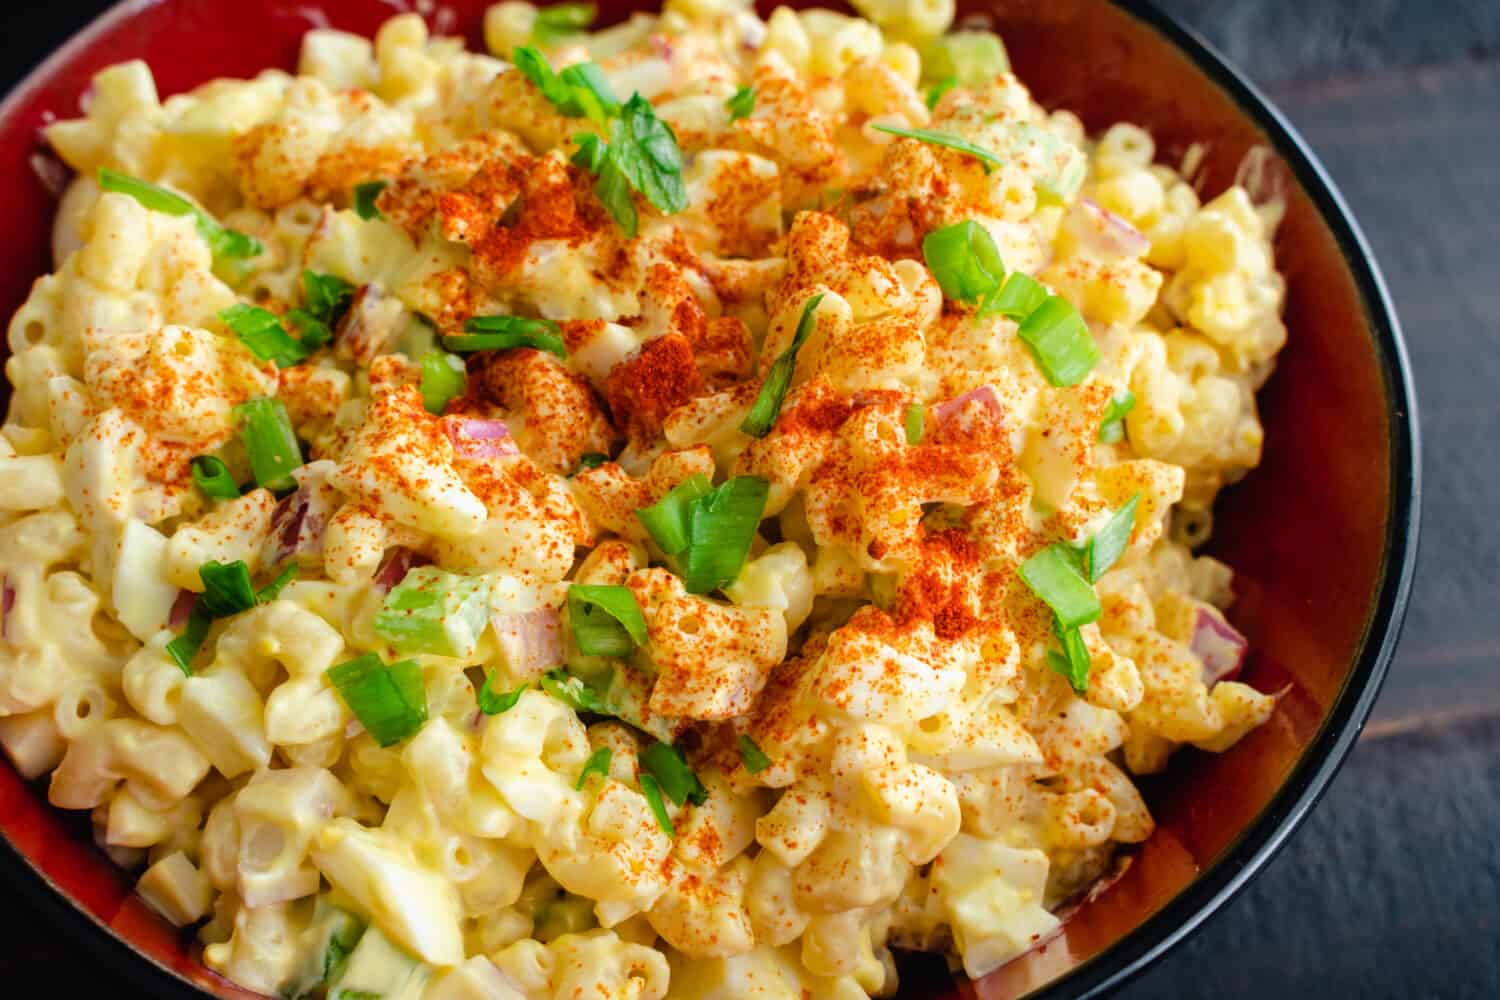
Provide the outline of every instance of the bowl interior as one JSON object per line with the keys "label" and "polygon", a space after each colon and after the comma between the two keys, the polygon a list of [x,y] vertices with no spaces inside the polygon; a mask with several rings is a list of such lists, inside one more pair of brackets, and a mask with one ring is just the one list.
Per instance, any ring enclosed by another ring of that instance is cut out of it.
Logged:
{"label": "bowl interior", "polygon": [[[1176,163],[1192,142],[1203,144],[1199,190],[1212,196],[1232,182],[1245,155],[1257,145],[1274,148],[1265,182],[1287,197],[1288,209],[1275,249],[1288,284],[1289,343],[1259,401],[1266,432],[1264,464],[1220,501],[1212,550],[1236,569],[1239,598],[1230,616],[1253,642],[1246,679],[1262,691],[1288,689],[1271,721],[1223,756],[1182,751],[1165,777],[1144,783],[1159,829],[1113,886],[1073,915],[1058,937],[972,986],[951,987],[940,963],[920,963],[905,974],[903,994],[941,995],[957,989],[986,998],[1015,997],[1050,983],[1079,994],[1148,959],[1246,878],[1317,794],[1355,734],[1374,696],[1397,625],[1414,542],[1415,492],[1410,404],[1393,323],[1362,246],[1294,142],[1271,121],[1253,119],[1236,84],[1195,64],[1150,11],[1131,11],[1094,0],[961,1],[959,15],[986,19],[1004,36],[1017,71],[1043,104],[1078,112],[1092,132],[1117,121],[1133,121],[1155,134],[1161,160]],[[8,221],[8,239],[0,242],[0,313],[8,318],[47,265],[52,201],[31,168],[38,128],[53,117],[72,117],[94,71],[117,61],[142,57],[153,67],[163,97],[219,76],[249,76],[268,66],[293,67],[301,33],[323,24],[368,34],[396,10],[387,0],[242,0],[232,5],[185,0],[130,0],[56,55],[0,108],[0,205]],[[129,883],[92,847],[85,823],[47,808],[44,788],[30,787],[0,764],[0,829],[18,854],[82,913],[157,965],[222,997],[249,995],[206,973],[187,942],[131,895]],[[428,20],[437,31],[467,35],[476,48],[485,0],[459,0],[438,6]],[[116,941],[102,950],[151,974]],[[631,5],[605,0],[605,16],[622,17]]]}

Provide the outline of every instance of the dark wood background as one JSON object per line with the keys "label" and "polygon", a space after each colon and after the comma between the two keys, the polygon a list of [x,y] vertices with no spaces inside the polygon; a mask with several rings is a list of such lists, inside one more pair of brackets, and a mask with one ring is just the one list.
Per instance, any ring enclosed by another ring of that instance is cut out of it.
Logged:
{"label": "dark wood background", "polygon": [[[1161,5],[1206,36],[1268,92],[1312,144],[1347,197],[1376,251],[1404,322],[1421,404],[1425,486],[1422,550],[1404,639],[1372,724],[1326,798],[1291,844],[1247,891],[1188,942],[1119,994],[1132,1000],[1163,997],[1243,998],[1325,996],[1333,998],[1484,997],[1500,995],[1500,608],[1500,335],[1500,1],[1478,0],[1159,0]],[[136,995],[93,970],[71,947],[0,901],[0,995]],[[109,4],[95,0],[12,3],[0,7],[0,90],[8,87],[57,44]]]}

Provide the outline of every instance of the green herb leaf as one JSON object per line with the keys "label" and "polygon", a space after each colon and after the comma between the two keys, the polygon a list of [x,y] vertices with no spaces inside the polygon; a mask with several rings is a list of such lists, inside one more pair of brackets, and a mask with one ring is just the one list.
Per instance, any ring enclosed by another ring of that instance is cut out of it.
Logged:
{"label": "green herb leaf", "polygon": [[561,358],[568,356],[561,335],[561,328],[556,322],[546,319],[535,319],[504,315],[472,316],[464,325],[465,334],[444,337],[444,344],[452,351],[463,353],[484,350],[505,350],[520,347],[529,347],[549,352]]}
{"label": "green herb leaf", "polygon": [[274,580],[256,592],[256,602],[262,604],[269,603],[277,599],[284,588],[298,576],[299,569],[296,563],[292,563],[285,568]]}
{"label": "green herb leaf", "polygon": [[619,117],[611,121],[610,153],[633,188],[661,212],[668,214],[684,211],[688,206],[688,198],[682,177],[683,159],[675,135],[669,125],[657,118],[650,103],[637,93],[620,108]]}
{"label": "green herb leaf", "polygon": [[1124,418],[1135,408],[1136,399],[1131,391],[1126,390],[1123,395],[1115,397],[1111,400],[1102,418],[1097,437],[1099,443],[1110,444],[1119,443],[1125,436]]}
{"label": "green herb leaf", "polygon": [[193,215],[200,236],[209,244],[213,256],[221,258],[251,258],[263,253],[263,246],[253,237],[239,231],[227,228],[189,199],[165,188],[106,168],[101,168],[98,175],[98,183],[101,190],[129,195],[147,209],[174,216]]}
{"label": "green herb leaf", "polygon": [[975,302],[999,288],[1005,277],[1005,268],[992,235],[985,227],[973,220],[967,220],[932,231],[924,238],[922,246],[925,262],[948,298],[961,302]]}
{"label": "green herb leaf", "polygon": [[571,158],[571,162],[595,174],[600,172],[608,153],[608,146],[598,134],[585,132],[574,135],[573,140],[580,148]]}
{"label": "green herb leaf", "polygon": [[201,455],[193,458],[190,463],[191,475],[196,486],[209,498],[221,500],[238,498],[241,494],[239,488],[231,476],[225,463],[219,458],[209,455]]}
{"label": "green herb leaf", "polygon": [[756,104],[757,93],[754,87],[741,86],[736,91],[726,102],[726,107],[729,112],[730,122],[749,117],[753,114]]}
{"label": "green herb leaf", "polygon": [[300,448],[288,413],[280,400],[263,398],[249,401],[236,407],[234,412],[241,425],[241,437],[250,459],[253,475],[257,486],[280,492],[295,487],[291,472],[303,464]]}
{"label": "green herb leaf", "polygon": [[675,837],[675,830],[662,797],[662,791],[657,779],[648,773],[642,773],[639,779],[642,793],[646,800],[661,829],[670,837]]}
{"label": "green herb leaf", "polygon": [[493,683],[498,675],[497,671],[490,671],[479,690],[477,698],[480,711],[486,715],[495,715],[502,714],[515,706],[529,685],[523,684],[509,692],[498,693],[493,692]]}
{"label": "green herb leaf", "polygon": [[1018,334],[1029,349],[1050,384],[1061,387],[1076,385],[1086,377],[1100,358],[1099,351],[1082,317],[1064,298],[1053,295],[1020,322]]}
{"label": "green herb leaf", "polygon": [[1080,574],[1067,545],[1057,544],[1048,547],[1024,562],[1020,568],[1020,576],[1037,596],[1052,609],[1063,629],[1073,629],[1098,619],[1102,611],[1098,598],[1091,584]]}
{"label": "green herb leaf", "polygon": [[555,669],[544,675],[539,682],[544,691],[578,711],[589,712],[597,714],[610,714],[610,710],[597,691],[580,678],[562,669]]}
{"label": "green herb leaf", "polygon": [[412,659],[385,665],[375,653],[366,654],[330,668],[325,672],[328,679],[346,705],[381,747],[389,747],[413,735],[427,719],[427,704],[420,666]]}
{"label": "green herb leaf", "polygon": [[1002,166],[1005,162],[993,152],[952,134],[924,129],[908,129],[882,124],[874,124],[873,129],[902,137],[909,138],[961,152],[979,159],[986,174],[995,166]]}
{"label": "green herb leaf", "polygon": [[373,622],[374,631],[391,643],[397,652],[404,655],[426,654],[462,658],[471,656],[489,620],[490,583],[487,578],[451,574],[430,565],[410,569],[404,577],[386,596]]}
{"label": "green herb leaf", "polygon": [[580,115],[600,125],[606,124],[609,118],[618,112],[619,102],[602,70],[596,62],[586,62],[565,67],[558,75],[558,79],[570,89],[570,102]]}
{"label": "green herb leaf", "polygon": [[1019,323],[1029,316],[1048,299],[1049,294],[1039,282],[1024,273],[1017,271],[1011,273],[1000,290],[992,295],[981,305],[978,313],[981,317],[997,313]]}
{"label": "green herb leaf", "polygon": [[584,469],[590,469],[597,468],[607,463],[611,460],[607,454],[599,453],[585,453],[580,457],[579,462],[580,467]]}
{"label": "green herb leaf", "polygon": [[597,6],[593,3],[564,2],[542,7],[537,12],[532,31],[532,37],[538,44],[550,47],[573,38],[593,23],[597,16]]}
{"label": "green herb leaf", "polygon": [[778,417],[795,370],[796,356],[816,325],[815,312],[825,295],[818,293],[806,300],[790,345],[772,364],[751,408],[739,427],[740,431],[753,437],[762,438],[770,432]]}
{"label": "green herb leaf", "polygon": [[665,554],[676,555],[688,547],[690,540],[690,509],[692,502],[712,492],[713,488],[707,477],[701,474],[694,474],[674,487],[656,504],[635,511],[636,516]]}
{"label": "green herb leaf", "polygon": [[930,88],[925,99],[926,106],[930,110],[934,109],[945,94],[958,85],[958,79],[956,75],[949,75]]}
{"label": "green herb leaf", "polygon": [[311,353],[310,349],[288,333],[277,316],[266,309],[238,303],[219,312],[218,316],[239,338],[244,345],[261,361],[273,361],[281,368],[289,367],[307,359]]}
{"label": "green herb leaf", "polygon": [[587,759],[575,785],[575,790],[582,790],[587,779],[592,775],[597,775],[601,777],[608,777],[610,764],[612,759],[612,748],[608,746],[602,746],[594,751]]}
{"label": "green herb leaf", "polygon": [[680,806],[688,802],[701,806],[707,799],[707,790],[688,765],[680,751],[671,744],[657,741],[645,750],[639,757],[641,767],[658,781],[662,790],[673,803]]}
{"label": "green herb leaf", "polygon": [[432,414],[441,415],[449,401],[464,392],[466,385],[466,371],[463,361],[454,355],[439,351],[432,351],[423,356],[421,363],[420,390],[425,409]]}
{"label": "green herb leaf", "polygon": [[903,419],[906,441],[909,446],[915,446],[920,443],[924,430],[925,409],[921,403],[914,403],[907,406]]}
{"label": "green herb leaf", "polygon": [[769,489],[767,480],[752,476],[739,476],[731,479],[708,494],[691,502],[689,510],[689,543],[683,558],[685,587],[691,594],[707,594],[734,581],[739,574],[764,515]]}
{"label": "green herb leaf", "polygon": [[615,585],[588,585],[574,584],[568,590],[568,617],[575,645],[582,654],[619,658],[628,657],[634,648],[645,643],[647,638],[647,626],[633,592],[627,587]]}
{"label": "green herb leaf", "polygon": [[639,229],[639,219],[629,180],[610,149],[605,157],[598,171],[598,177],[593,192],[627,237],[635,238]]}
{"label": "green herb leaf", "polygon": [[739,754],[743,765],[749,774],[757,774],[769,768],[773,762],[758,746],[751,737],[742,733],[738,738],[738,744]]}
{"label": "green herb leaf", "polygon": [[386,180],[375,180],[359,184],[354,188],[352,201],[354,210],[361,219],[370,220],[384,218],[378,207],[377,201],[379,197],[388,186],[390,182]]}

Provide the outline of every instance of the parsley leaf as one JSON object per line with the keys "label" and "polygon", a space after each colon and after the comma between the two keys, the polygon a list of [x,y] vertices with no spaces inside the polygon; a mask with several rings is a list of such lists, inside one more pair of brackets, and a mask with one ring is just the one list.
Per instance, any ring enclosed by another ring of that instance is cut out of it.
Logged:
{"label": "parsley leaf", "polygon": [[731,122],[748,117],[752,114],[755,108],[757,95],[755,88],[741,86],[726,102],[726,108],[728,109]]}

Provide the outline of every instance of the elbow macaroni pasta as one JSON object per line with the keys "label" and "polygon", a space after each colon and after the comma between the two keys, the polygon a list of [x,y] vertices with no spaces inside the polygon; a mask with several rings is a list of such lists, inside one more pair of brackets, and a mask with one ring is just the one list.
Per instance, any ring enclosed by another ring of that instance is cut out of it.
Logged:
{"label": "elbow macaroni pasta", "polygon": [[[1254,399],[1287,338],[1273,244],[1279,209],[1236,187],[1204,197],[1128,122],[1090,138],[1070,112],[1045,112],[1004,64],[972,66],[929,107],[925,89],[948,72],[953,0],[859,0],[861,16],[779,7],[762,21],[744,0],[677,0],[604,31],[560,31],[544,8],[509,0],[488,9],[481,55],[402,13],[369,39],[325,28],[306,34],[297,67],[162,98],[142,62],[101,71],[84,115],[47,126],[50,145],[78,174],[57,212],[54,265],[9,323],[11,403],[0,437],[0,750],[60,808],[91,810],[99,846],[138,871],[139,894],[176,926],[196,926],[209,967],[260,993],[449,1000],[872,997],[899,989],[892,947],[943,951],[981,977],[1057,930],[1059,910],[1155,828],[1132,775],[1160,771],[1179,744],[1223,752],[1270,716],[1276,700],[1227,674],[1222,661],[1231,570],[1193,551],[1211,532],[1214,497],[1258,464],[1264,439]],[[646,98],[682,153],[683,210],[635,198],[638,230],[626,236],[570,143],[596,125],[566,113],[511,62],[528,45],[559,68],[593,59],[616,95]],[[1008,317],[949,308],[921,245],[931,231],[971,219],[992,238],[1009,268],[1073,303],[1101,354],[1078,385],[1049,385]],[[414,654],[426,721],[387,747],[327,675],[361,653],[399,660],[382,607],[412,566],[470,579],[483,626],[437,653]],[[1048,666],[1051,618],[1016,572],[1048,540],[1082,543],[1132,499],[1137,513],[1120,560],[1096,583],[1103,613],[1078,631],[1092,668],[1082,692]],[[688,592],[686,551],[667,552],[636,512],[734,475],[764,480],[767,506],[734,579],[709,593]],[[170,645],[205,588],[202,566],[240,561],[260,586],[291,566],[295,582],[208,627],[202,655],[183,668]],[[433,402],[429,352],[492,315],[540,318],[561,347],[484,350],[447,369],[463,389]],[[583,653],[570,587],[622,587],[642,616],[628,654]],[[282,403],[307,460],[285,481],[260,484],[238,406],[261,398]],[[100,185],[101,167],[169,188],[261,245],[249,258],[217,256],[204,226]],[[283,367],[250,349],[223,311],[238,304],[266,308],[313,356]],[[320,275],[352,292],[319,348],[297,316]],[[657,781],[651,743],[684,737],[702,795]],[[796,357],[769,433],[742,431],[777,357]],[[879,129],[935,129],[994,151],[999,166]],[[242,494],[215,500],[194,485],[190,460],[218,457]],[[1112,440],[1099,425],[1127,393],[1134,401]],[[728,109],[740,87],[755,90],[748,113]],[[381,182],[372,213],[353,189]]]}

